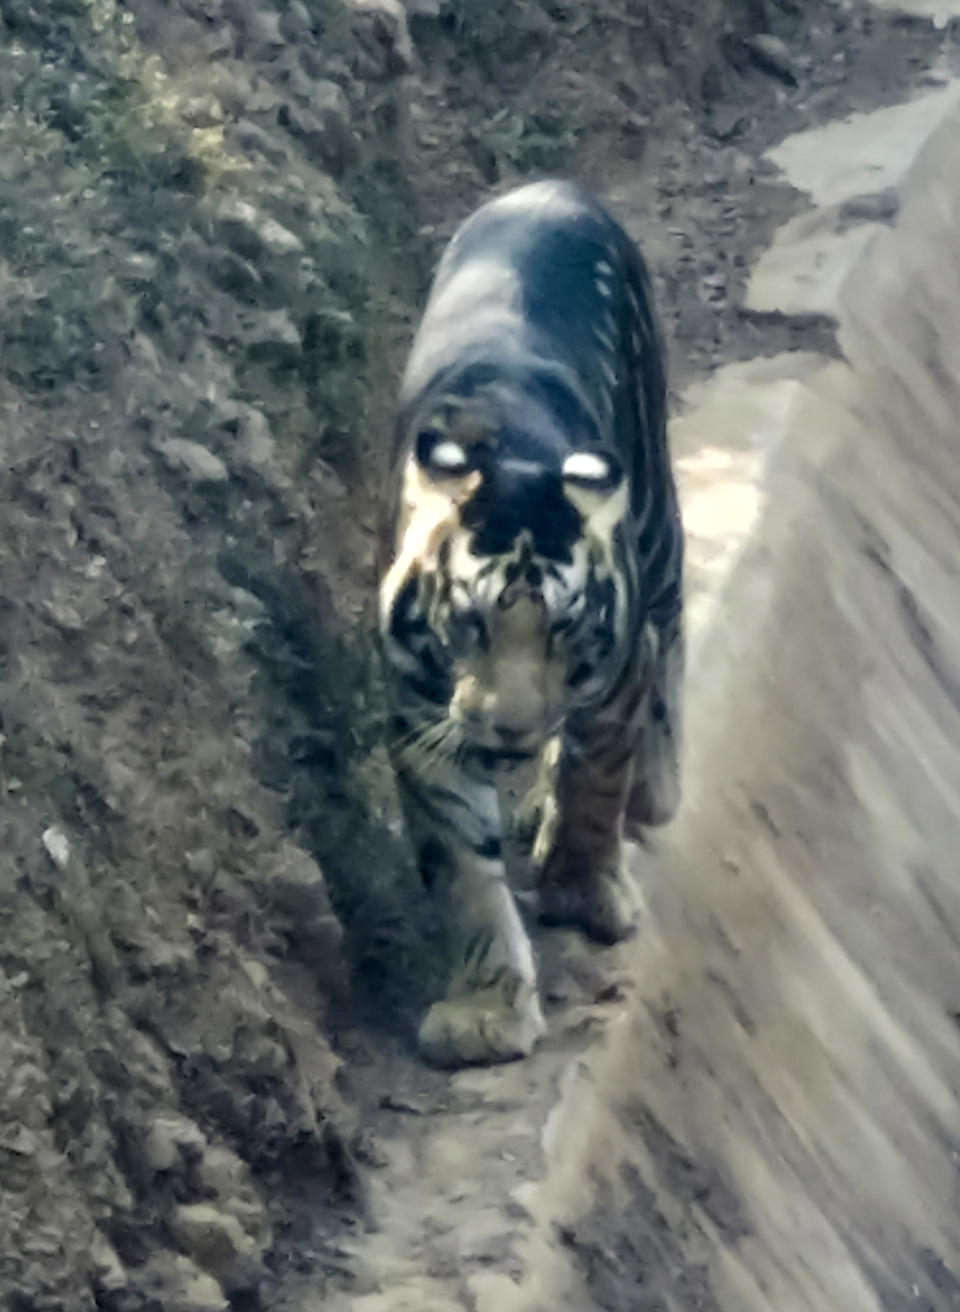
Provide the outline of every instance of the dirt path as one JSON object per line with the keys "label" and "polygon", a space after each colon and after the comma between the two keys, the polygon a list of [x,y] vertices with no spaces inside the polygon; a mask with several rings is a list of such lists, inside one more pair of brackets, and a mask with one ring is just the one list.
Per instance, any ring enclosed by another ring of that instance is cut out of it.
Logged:
{"label": "dirt path", "polygon": [[[317,1263],[287,1282],[282,1308],[349,1307],[358,1312],[559,1308],[853,1310],[960,1307],[958,1252],[950,1211],[960,1132],[957,1037],[947,1015],[959,997],[948,944],[960,925],[944,884],[949,849],[924,848],[922,819],[906,819],[922,742],[897,716],[880,716],[885,693],[926,706],[930,676],[902,655],[903,623],[867,597],[879,571],[896,576],[881,546],[871,567],[853,564],[850,516],[876,523],[860,449],[873,442],[886,460],[875,487],[902,477],[905,434],[856,429],[853,413],[867,409],[876,421],[900,413],[896,392],[870,394],[871,349],[919,386],[931,414],[944,404],[917,339],[905,366],[893,336],[872,340],[869,316],[896,321],[912,291],[896,271],[915,266],[924,241],[946,258],[943,227],[925,217],[924,189],[949,170],[954,89],[946,43],[943,66],[919,78],[911,105],[777,143],[768,125],[723,158],[725,172],[676,207],[670,231],[652,213],[650,182],[619,169],[608,189],[637,232],[660,234],[659,267],[691,251],[703,293],[698,356],[727,364],[709,375],[688,360],[673,433],[689,533],[693,644],[688,804],[648,868],[640,869],[651,912],[640,941],[616,952],[595,952],[574,935],[537,933],[551,1033],[534,1060],[510,1067],[448,1076],[422,1069],[395,1028],[344,1021],[339,1050],[349,1057],[348,1098],[360,1109],[371,1176],[368,1223],[353,1237],[308,1224],[299,1240]],[[783,225],[771,247],[730,279],[709,265],[719,211],[757,178]],[[941,122],[937,159],[910,180],[917,153]],[[912,310],[920,330],[945,339],[929,300]],[[863,662],[872,669],[870,698],[850,707]],[[837,323],[853,368],[834,364],[831,324]],[[874,623],[891,638],[875,661],[865,649]],[[898,521],[903,533],[924,513],[919,490]],[[717,314],[749,323],[747,337],[717,328]],[[767,326],[764,354],[737,360]],[[913,764],[905,773],[891,759],[891,740]],[[911,220],[886,233],[905,197]],[[807,199],[770,178],[775,164]],[[887,301],[870,289],[888,268]],[[829,465],[832,494],[818,491]],[[938,191],[942,210],[960,198]]]}

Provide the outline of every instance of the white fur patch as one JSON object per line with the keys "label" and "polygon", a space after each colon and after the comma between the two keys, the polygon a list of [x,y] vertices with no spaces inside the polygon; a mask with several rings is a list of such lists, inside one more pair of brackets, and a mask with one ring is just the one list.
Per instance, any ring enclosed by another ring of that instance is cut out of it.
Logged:
{"label": "white fur patch", "polygon": [[441,485],[431,481],[411,455],[404,469],[401,501],[398,519],[394,559],[382,582],[380,592],[380,615],[382,631],[386,631],[395,599],[415,564],[427,570],[434,567],[441,542],[455,533],[459,525],[459,508],[479,486],[481,475],[475,471],[455,481],[445,482]]}
{"label": "white fur patch", "polygon": [[459,443],[450,439],[446,439],[436,443],[431,450],[429,456],[429,465],[440,471],[455,474],[459,474],[465,471],[468,461],[467,453]]}
{"label": "white fur patch", "polygon": [[567,457],[562,468],[563,478],[591,483],[602,483],[609,479],[611,474],[611,465],[608,459],[601,454],[589,451],[578,451]]}
{"label": "white fur patch", "polygon": [[615,489],[591,487],[587,484],[570,481],[564,490],[568,499],[583,516],[585,545],[592,554],[597,553],[605,565],[607,572],[615,576],[613,553],[613,535],[616,525],[625,518],[629,505],[629,493],[626,480],[621,479]]}

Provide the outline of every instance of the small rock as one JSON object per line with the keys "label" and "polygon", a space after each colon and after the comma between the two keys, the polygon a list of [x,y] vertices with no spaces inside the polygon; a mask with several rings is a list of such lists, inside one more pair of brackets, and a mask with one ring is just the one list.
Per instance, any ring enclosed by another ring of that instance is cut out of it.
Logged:
{"label": "small rock", "polygon": [[270,987],[270,977],[268,969],[263,962],[255,959],[241,958],[240,963],[241,968],[258,993],[266,992]]}
{"label": "small rock", "polygon": [[269,422],[262,412],[252,406],[244,404],[239,407],[236,419],[236,434],[230,461],[236,467],[256,475],[273,488],[285,488],[290,486],[290,481],[276,465],[276,441],[271,431]]}
{"label": "small rock", "polygon": [[210,849],[203,848],[186,852],[184,858],[185,863],[191,874],[200,879],[211,879],[216,869],[214,855]]}
{"label": "small rock", "polygon": [[239,1255],[246,1256],[254,1252],[254,1244],[236,1218],[210,1203],[194,1203],[177,1206],[169,1220],[170,1231],[184,1247],[205,1266],[210,1267],[228,1262]]}
{"label": "small rock", "polygon": [[277,165],[287,162],[290,152],[285,140],[277,140],[260,126],[245,118],[240,118],[228,136],[240,151],[247,156],[260,156]]}
{"label": "small rock", "polygon": [[36,1225],[21,1237],[22,1253],[46,1260],[53,1259],[62,1252],[62,1242],[55,1227],[42,1225]]}
{"label": "small rock", "polygon": [[209,93],[205,93],[184,99],[179,107],[181,118],[191,127],[200,129],[221,127],[225,117],[223,107],[215,96]]}
{"label": "small rock", "polygon": [[285,47],[286,41],[280,29],[280,15],[261,6],[253,6],[245,15],[246,24],[255,47],[262,54],[274,54]]}
{"label": "small rock", "polygon": [[247,1287],[255,1280],[264,1245],[249,1235],[235,1216],[210,1203],[196,1203],[177,1206],[167,1221],[171,1234],[195,1261],[219,1281],[221,1286],[229,1290]]}
{"label": "small rock", "polygon": [[[246,259],[255,260],[263,251],[280,256],[300,253],[303,244],[298,237],[269,215],[261,213],[253,204],[229,196],[221,202],[218,212],[219,226],[224,239]],[[250,132],[255,134],[261,131],[252,125],[248,125]]]}
{"label": "small rock", "polygon": [[170,1171],[185,1161],[202,1157],[206,1144],[206,1138],[200,1129],[188,1118],[176,1115],[158,1115],[150,1122],[143,1143],[143,1158],[154,1172]]}
{"label": "small rock", "polygon": [[242,445],[238,443],[239,453],[247,465],[254,469],[261,470],[269,469],[274,458],[276,447],[275,440],[270,433],[268,424],[263,419],[263,423],[247,428],[242,437]]}
{"label": "small rock", "polygon": [[[388,52],[388,70],[394,72],[407,71],[412,68],[414,61],[413,46],[408,25],[407,6],[399,0],[353,0],[353,8],[361,14],[366,15],[371,23],[374,37]],[[440,5],[434,0],[424,8],[421,0],[421,6],[415,10],[418,16],[434,18],[440,15]]]}
{"label": "small rock", "polygon": [[367,1130],[358,1130],[351,1139],[350,1149],[355,1159],[361,1164],[377,1169],[383,1169],[388,1166],[390,1161],[389,1157],[373,1135]]}
{"label": "small rock", "polygon": [[132,251],[126,254],[120,261],[117,271],[118,279],[123,283],[127,283],[135,287],[140,288],[152,284],[156,277],[158,268],[158,261],[155,257],[145,252]]}
{"label": "small rock", "polygon": [[380,1108],[406,1115],[421,1116],[425,1114],[425,1108],[411,1100],[400,1097],[391,1093],[384,1093],[379,1100]]}
{"label": "small rock", "polygon": [[66,835],[58,826],[51,826],[44,831],[41,837],[43,845],[54,864],[61,870],[66,869],[70,856],[70,847]]}
{"label": "small rock", "polygon": [[621,124],[622,151],[626,158],[639,159],[644,154],[649,138],[652,120],[636,112],[630,112],[624,118]]}
{"label": "small rock", "polygon": [[708,127],[709,134],[715,139],[721,142],[730,141],[743,134],[749,124],[749,120],[742,110],[732,105],[720,105],[715,108],[710,116]]}
{"label": "small rock", "polygon": [[151,934],[138,946],[137,957],[139,967],[151,974],[162,976],[166,975],[186,979],[195,965],[195,955],[191,945],[172,942]]}
{"label": "small rock", "polygon": [[33,1157],[37,1154],[39,1145],[37,1138],[29,1129],[22,1125],[17,1124],[6,1127],[0,1134],[0,1152],[7,1153],[19,1157],[26,1158]]}
{"label": "small rock", "polygon": [[107,566],[107,561],[105,557],[101,555],[94,555],[88,560],[83,569],[84,577],[89,580],[95,580],[102,575]]}
{"label": "small rock", "polygon": [[270,1229],[265,1206],[253,1183],[249,1168],[231,1149],[221,1145],[208,1147],[196,1169],[195,1178],[199,1187],[214,1197],[223,1211],[237,1218],[247,1233],[265,1244],[270,1242]]}
{"label": "small rock", "polygon": [[842,221],[851,223],[864,222],[891,222],[898,216],[900,205],[899,192],[892,186],[879,192],[853,197],[840,207],[839,216]]}
{"label": "small rock", "polygon": [[309,106],[290,101],[283,106],[278,115],[278,122],[303,144],[311,156],[336,177],[354,156],[356,148],[352,133],[349,104],[343,91],[336,83],[325,81],[312,82]]}
{"label": "small rock", "polygon": [[44,601],[42,605],[44,611],[59,629],[66,633],[80,633],[86,627],[84,619],[76,605],[68,600],[57,598],[52,598]]}
{"label": "small rock", "polygon": [[798,86],[798,66],[785,43],[779,38],[769,33],[761,33],[746,39],[744,44],[751,60],[758,69],[778,78],[789,85]]}
{"label": "small rock", "polygon": [[229,474],[226,464],[216,455],[201,444],[184,439],[173,438],[157,443],[155,448],[172,471],[183,473],[190,482],[198,484],[208,483],[221,484],[228,480]]}
{"label": "small rock", "polygon": [[187,1256],[163,1251],[150,1257],[144,1266],[136,1271],[135,1289],[150,1306],[160,1307],[166,1312],[228,1312],[229,1305],[221,1287],[212,1276],[200,1270]]}
{"label": "small rock", "polygon": [[279,309],[251,315],[245,327],[244,338],[248,351],[256,357],[291,363],[299,359],[302,354],[302,338],[294,322],[287,310]]}
{"label": "small rock", "polygon": [[249,1027],[241,1027],[235,1036],[232,1053],[233,1060],[242,1067],[247,1078],[266,1081],[274,1079],[282,1081],[288,1075],[291,1065],[291,1056],[283,1043]]}
{"label": "small rock", "polygon": [[114,1248],[100,1231],[95,1231],[91,1243],[90,1258],[93,1277],[97,1291],[106,1294],[115,1294],[128,1288],[129,1282],[124,1266]]}
{"label": "small rock", "polygon": [[239,1189],[249,1187],[249,1169],[244,1161],[230,1149],[219,1144],[208,1148],[197,1167],[197,1179],[202,1187],[211,1191],[221,1200],[229,1196]]}
{"label": "small rock", "polygon": [[307,7],[298,0],[288,0],[286,11],[280,16],[279,29],[286,41],[295,43],[304,40],[309,40],[313,30],[313,20]]}
{"label": "small rock", "polygon": [[242,301],[252,300],[259,292],[262,286],[262,278],[253,263],[228,250],[218,250],[210,253],[206,261],[207,272],[211,280],[217,288]]}
{"label": "small rock", "polygon": [[269,250],[276,254],[288,254],[301,252],[303,248],[303,244],[297,236],[270,216],[266,216],[261,220],[259,231],[261,238]]}

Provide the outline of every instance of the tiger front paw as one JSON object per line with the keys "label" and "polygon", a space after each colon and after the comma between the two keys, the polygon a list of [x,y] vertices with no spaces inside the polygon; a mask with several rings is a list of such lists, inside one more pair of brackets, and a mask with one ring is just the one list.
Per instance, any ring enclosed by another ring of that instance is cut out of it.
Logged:
{"label": "tiger front paw", "polygon": [[636,932],[641,909],[641,901],[637,885],[619,861],[579,877],[567,868],[561,878],[551,876],[548,869],[541,877],[539,885],[539,919],[547,925],[576,925],[595,941],[608,946],[627,939]]}
{"label": "tiger front paw", "polygon": [[491,1065],[529,1056],[546,1028],[534,983],[514,977],[507,986],[503,984],[445,999],[432,1005],[419,1028],[419,1048],[425,1059],[438,1066]]}

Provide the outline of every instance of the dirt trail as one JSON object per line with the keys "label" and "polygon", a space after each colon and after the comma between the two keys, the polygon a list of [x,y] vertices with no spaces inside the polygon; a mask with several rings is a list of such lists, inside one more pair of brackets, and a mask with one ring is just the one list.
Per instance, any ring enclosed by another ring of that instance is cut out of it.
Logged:
{"label": "dirt trail", "polygon": [[[359,1098],[380,1089],[380,1106],[366,1105],[380,1167],[371,1189],[372,1230],[345,1246],[355,1264],[341,1303],[359,1311],[580,1309],[857,1310],[960,1308],[960,1248],[953,1223],[960,1147],[959,906],[953,891],[950,805],[960,762],[938,722],[953,714],[952,506],[951,423],[960,368],[954,327],[960,269],[951,240],[959,214],[956,93],[950,84],[875,124],[855,120],[818,159],[823,174],[853,138],[864,175],[839,167],[803,220],[785,225],[773,270],[760,259],[749,290],[770,315],[830,314],[838,323],[844,364],[809,350],[734,364],[689,391],[673,428],[691,542],[693,665],[686,802],[681,817],[639,869],[650,911],[639,941],[614,953],[594,952],[573,935],[539,934],[551,1031],[542,1053],[517,1067],[440,1076],[412,1067],[404,1045],[386,1037],[365,1074],[354,1070]],[[623,212],[643,215],[647,194],[625,178],[611,188]],[[785,143],[782,158],[817,156],[818,138]],[[305,1289],[289,1306],[312,1307]]]}

